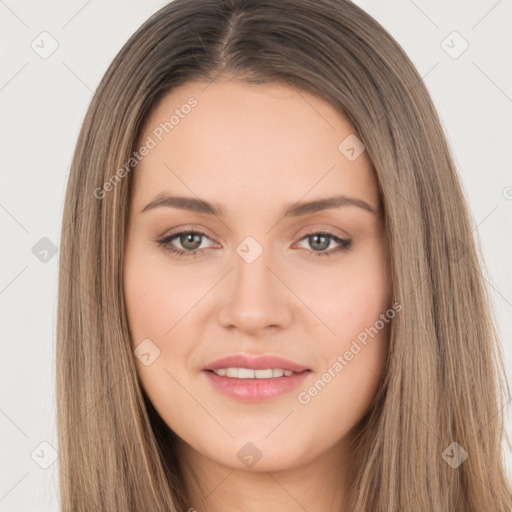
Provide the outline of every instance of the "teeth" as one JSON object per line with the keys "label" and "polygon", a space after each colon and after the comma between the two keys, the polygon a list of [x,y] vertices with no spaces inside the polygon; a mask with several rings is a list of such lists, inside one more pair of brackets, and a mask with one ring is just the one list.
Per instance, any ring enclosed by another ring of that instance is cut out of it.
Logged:
{"label": "teeth", "polygon": [[213,372],[220,376],[225,376],[233,378],[248,379],[267,379],[275,377],[290,376],[293,374],[293,371],[288,370],[276,369],[259,369],[257,370],[245,368],[224,368],[222,369],[213,370]]}

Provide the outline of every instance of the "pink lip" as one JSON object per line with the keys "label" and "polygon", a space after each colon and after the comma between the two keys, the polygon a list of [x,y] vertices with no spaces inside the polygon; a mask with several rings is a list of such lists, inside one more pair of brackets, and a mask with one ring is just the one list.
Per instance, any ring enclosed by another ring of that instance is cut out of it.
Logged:
{"label": "pink lip", "polygon": [[246,356],[242,354],[238,354],[220,359],[203,368],[205,370],[217,370],[223,368],[238,368],[261,369],[277,369],[290,370],[298,373],[308,369],[308,368],[291,361],[275,356],[262,356],[254,358]]}
{"label": "pink lip", "polygon": [[[253,358],[240,354],[218,360],[204,368],[204,373],[214,388],[218,391],[230,397],[247,402],[258,402],[271,399],[288,392],[300,385],[307,376],[311,373],[310,369],[288,360],[273,356],[262,356]],[[274,377],[267,379],[240,379],[217,375],[211,370],[217,370],[221,368],[234,368],[266,369],[275,369],[290,370],[294,372],[291,376]]]}
{"label": "pink lip", "polygon": [[207,370],[203,372],[216,390],[232,398],[248,402],[259,402],[271,399],[288,392],[300,385],[303,381],[312,371],[306,370],[300,373],[294,373],[288,377],[285,376],[266,379],[240,379],[217,375],[212,371]]}

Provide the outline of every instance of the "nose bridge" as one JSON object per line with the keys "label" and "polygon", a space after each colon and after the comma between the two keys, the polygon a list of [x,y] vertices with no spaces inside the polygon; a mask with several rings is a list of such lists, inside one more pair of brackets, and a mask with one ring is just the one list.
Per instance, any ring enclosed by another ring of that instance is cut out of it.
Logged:
{"label": "nose bridge", "polygon": [[219,317],[220,322],[225,326],[234,325],[244,330],[254,330],[268,326],[284,326],[289,320],[291,315],[289,299],[289,294],[283,285],[270,269],[276,266],[274,254],[270,247],[265,247],[252,236],[247,236],[236,248],[233,257],[234,272],[229,273],[226,300],[222,306]]}
{"label": "nose bridge", "polygon": [[236,257],[234,257],[235,272],[234,273],[233,293],[243,296],[247,295],[252,296],[263,294],[263,296],[269,295],[275,283],[271,283],[272,274],[269,269],[273,265],[272,260],[274,260],[271,249],[268,245],[265,247],[258,242],[253,236],[247,236],[236,248]]}

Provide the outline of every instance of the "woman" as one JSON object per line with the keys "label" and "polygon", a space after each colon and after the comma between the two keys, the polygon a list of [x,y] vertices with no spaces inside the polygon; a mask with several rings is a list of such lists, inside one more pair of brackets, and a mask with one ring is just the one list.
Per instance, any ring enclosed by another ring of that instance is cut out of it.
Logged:
{"label": "woman", "polygon": [[511,495],[502,460],[501,392],[505,389],[496,336],[472,236],[468,210],[439,120],[422,80],[401,48],[379,24],[352,3],[339,0],[176,0],[158,11],[133,35],[113,61],[94,96],[80,134],[71,169],[64,214],[60,268],[58,331],[58,409],[62,510],[163,511],[305,510],[316,511],[510,511]]}

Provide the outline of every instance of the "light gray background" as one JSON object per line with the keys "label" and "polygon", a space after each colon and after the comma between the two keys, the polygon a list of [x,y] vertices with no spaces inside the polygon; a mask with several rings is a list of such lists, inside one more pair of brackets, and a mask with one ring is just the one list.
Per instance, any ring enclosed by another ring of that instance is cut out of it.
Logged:
{"label": "light gray background", "polygon": [[[56,299],[58,254],[48,253],[44,263],[31,250],[45,236],[58,248],[64,191],[78,131],[93,92],[111,60],[131,34],[166,1],[28,1],[0,0],[0,141],[1,147],[0,224],[1,228],[0,293],[1,356],[0,379],[0,511],[58,511],[58,462],[45,469],[39,466],[52,462],[52,446],[57,449],[54,400]],[[511,322],[512,300],[511,262],[512,258],[511,216],[512,208],[511,138],[512,126],[512,69],[511,0],[450,1],[402,0],[359,0],[355,1],[385,26],[404,48],[424,78],[442,119],[471,207],[474,230],[486,261],[488,282],[503,343],[508,379],[512,374]],[[50,49],[53,38],[59,44],[55,52],[44,59],[36,52]],[[506,408],[507,430],[512,434],[508,404]],[[458,57],[465,39],[470,47]],[[512,458],[507,446],[509,466]]]}

